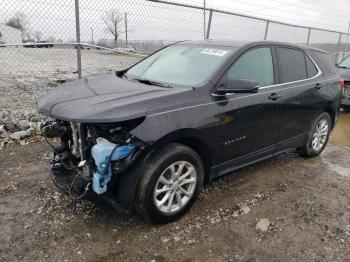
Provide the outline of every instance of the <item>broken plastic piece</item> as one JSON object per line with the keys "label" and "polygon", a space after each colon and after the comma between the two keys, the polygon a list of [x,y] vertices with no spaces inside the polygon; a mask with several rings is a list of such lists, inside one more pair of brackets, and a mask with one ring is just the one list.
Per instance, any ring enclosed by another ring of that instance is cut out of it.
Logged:
{"label": "broken plastic piece", "polygon": [[92,147],[91,151],[91,155],[95,162],[97,169],[93,174],[92,188],[97,194],[101,194],[107,191],[107,183],[111,180],[112,174],[112,169],[110,161],[114,161],[121,160],[125,158],[131,154],[135,148],[135,146],[129,144],[127,145],[118,145],[110,142],[104,138],[98,137],[96,140],[97,144]]}

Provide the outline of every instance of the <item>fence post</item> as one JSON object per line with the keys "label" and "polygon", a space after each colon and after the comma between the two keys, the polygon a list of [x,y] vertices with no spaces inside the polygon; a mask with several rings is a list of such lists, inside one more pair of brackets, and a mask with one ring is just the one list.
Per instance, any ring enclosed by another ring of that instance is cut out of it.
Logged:
{"label": "fence post", "polygon": [[206,37],[206,0],[203,0],[203,28],[204,40]]}
{"label": "fence post", "polygon": [[350,31],[350,22],[349,22],[347,34],[345,44],[344,43],[343,56],[342,56],[344,59],[345,54],[348,44],[349,35]]}
{"label": "fence post", "polygon": [[337,52],[339,52],[340,48],[341,41],[342,33],[339,33],[339,37],[337,45]]}
{"label": "fence post", "polygon": [[311,28],[308,29],[307,41],[307,45],[309,45],[310,38],[311,32]]}
{"label": "fence post", "polygon": [[125,25],[125,44],[127,47],[128,43],[128,23],[127,16],[127,12],[124,13],[125,17],[124,19]]}
{"label": "fence post", "polygon": [[79,11],[79,0],[75,0],[75,9],[76,35],[76,39],[77,45],[76,43],[77,53],[77,60],[78,78],[80,79],[82,75],[81,64],[81,55],[80,38],[80,28]]}
{"label": "fence post", "polygon": [[264,40],[268,39],[267,38],[268,30],[269,26],[269,22],[267,19],[266,24],[266,28],[265,29]]}
{"label": "fence post", "polygon": [[210,35],[211,26],[212,18],[213,11],[211,8],[210,11],[208,21],[206,36],[206,39],[209,39]]}

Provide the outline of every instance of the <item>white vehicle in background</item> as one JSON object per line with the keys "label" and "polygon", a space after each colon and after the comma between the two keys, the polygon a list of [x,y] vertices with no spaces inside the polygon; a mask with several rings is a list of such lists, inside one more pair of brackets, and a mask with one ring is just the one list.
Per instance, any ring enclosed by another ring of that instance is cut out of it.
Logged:
{"label": "white vehicle in background", "polygon": [[330,55],[336,65],[340,63],[343,60],[350,55],[350,52],[345,51],[343,52],[337,52],[333,53]]}
{"label": "white vehicle in background", "polygon": [[136,51],[133,47],[129,46],[124,46],[116,48],[117,51],[128,53],[132,53],[132,54],[136,53]]}

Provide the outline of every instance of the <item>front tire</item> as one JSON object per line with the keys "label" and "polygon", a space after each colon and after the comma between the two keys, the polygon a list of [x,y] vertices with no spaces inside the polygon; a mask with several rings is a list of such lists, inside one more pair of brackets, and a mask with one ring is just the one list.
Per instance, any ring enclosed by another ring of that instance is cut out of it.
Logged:
{"label": "front tire", "polygon": [[154,153],[145,164],[141,176],[136,193],[135,209],[147,220],[156,223],[167,223],[176,220],[185,214],[191,207],[197,198],[202,188],[204,179],[204,169],[200,158],[196,152],[189,148],[180,144],[172,143],[162,149]]}
{"label": "front tire", "polygon": [[322,112],[319,116],[314,123],[310,132],[308,136],[308,139],[306,143],[301,149],[301,155],[307,157],[311,157],[319,155],[324,149],[328,141],[331,130],[332,123],[331,120],[330,115],[326,112]]}

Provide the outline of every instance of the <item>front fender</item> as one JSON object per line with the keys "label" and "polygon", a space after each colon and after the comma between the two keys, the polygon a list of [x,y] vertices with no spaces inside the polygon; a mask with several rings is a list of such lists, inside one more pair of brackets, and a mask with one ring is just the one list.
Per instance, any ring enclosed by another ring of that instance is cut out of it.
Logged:
{"label": "front fender", "polygon": [[202,159],[207,171],[210,171],[210,165],[211,159],[209,145],[203,140],[198,137],[197,130],[193,129],[180,129],[165,135],[153,142],[128,170],[118,175],[117,179],[114,180],[111,187],[108,192],[118,204],[128,211],[132,210],[134,206],[135,196],[138,183],[143,173],[143,169],[145,164],[154,151],[155,151],[169,143],[176,141],[177,142],[184,142],[185,145],[190,147],[198,153]]}

